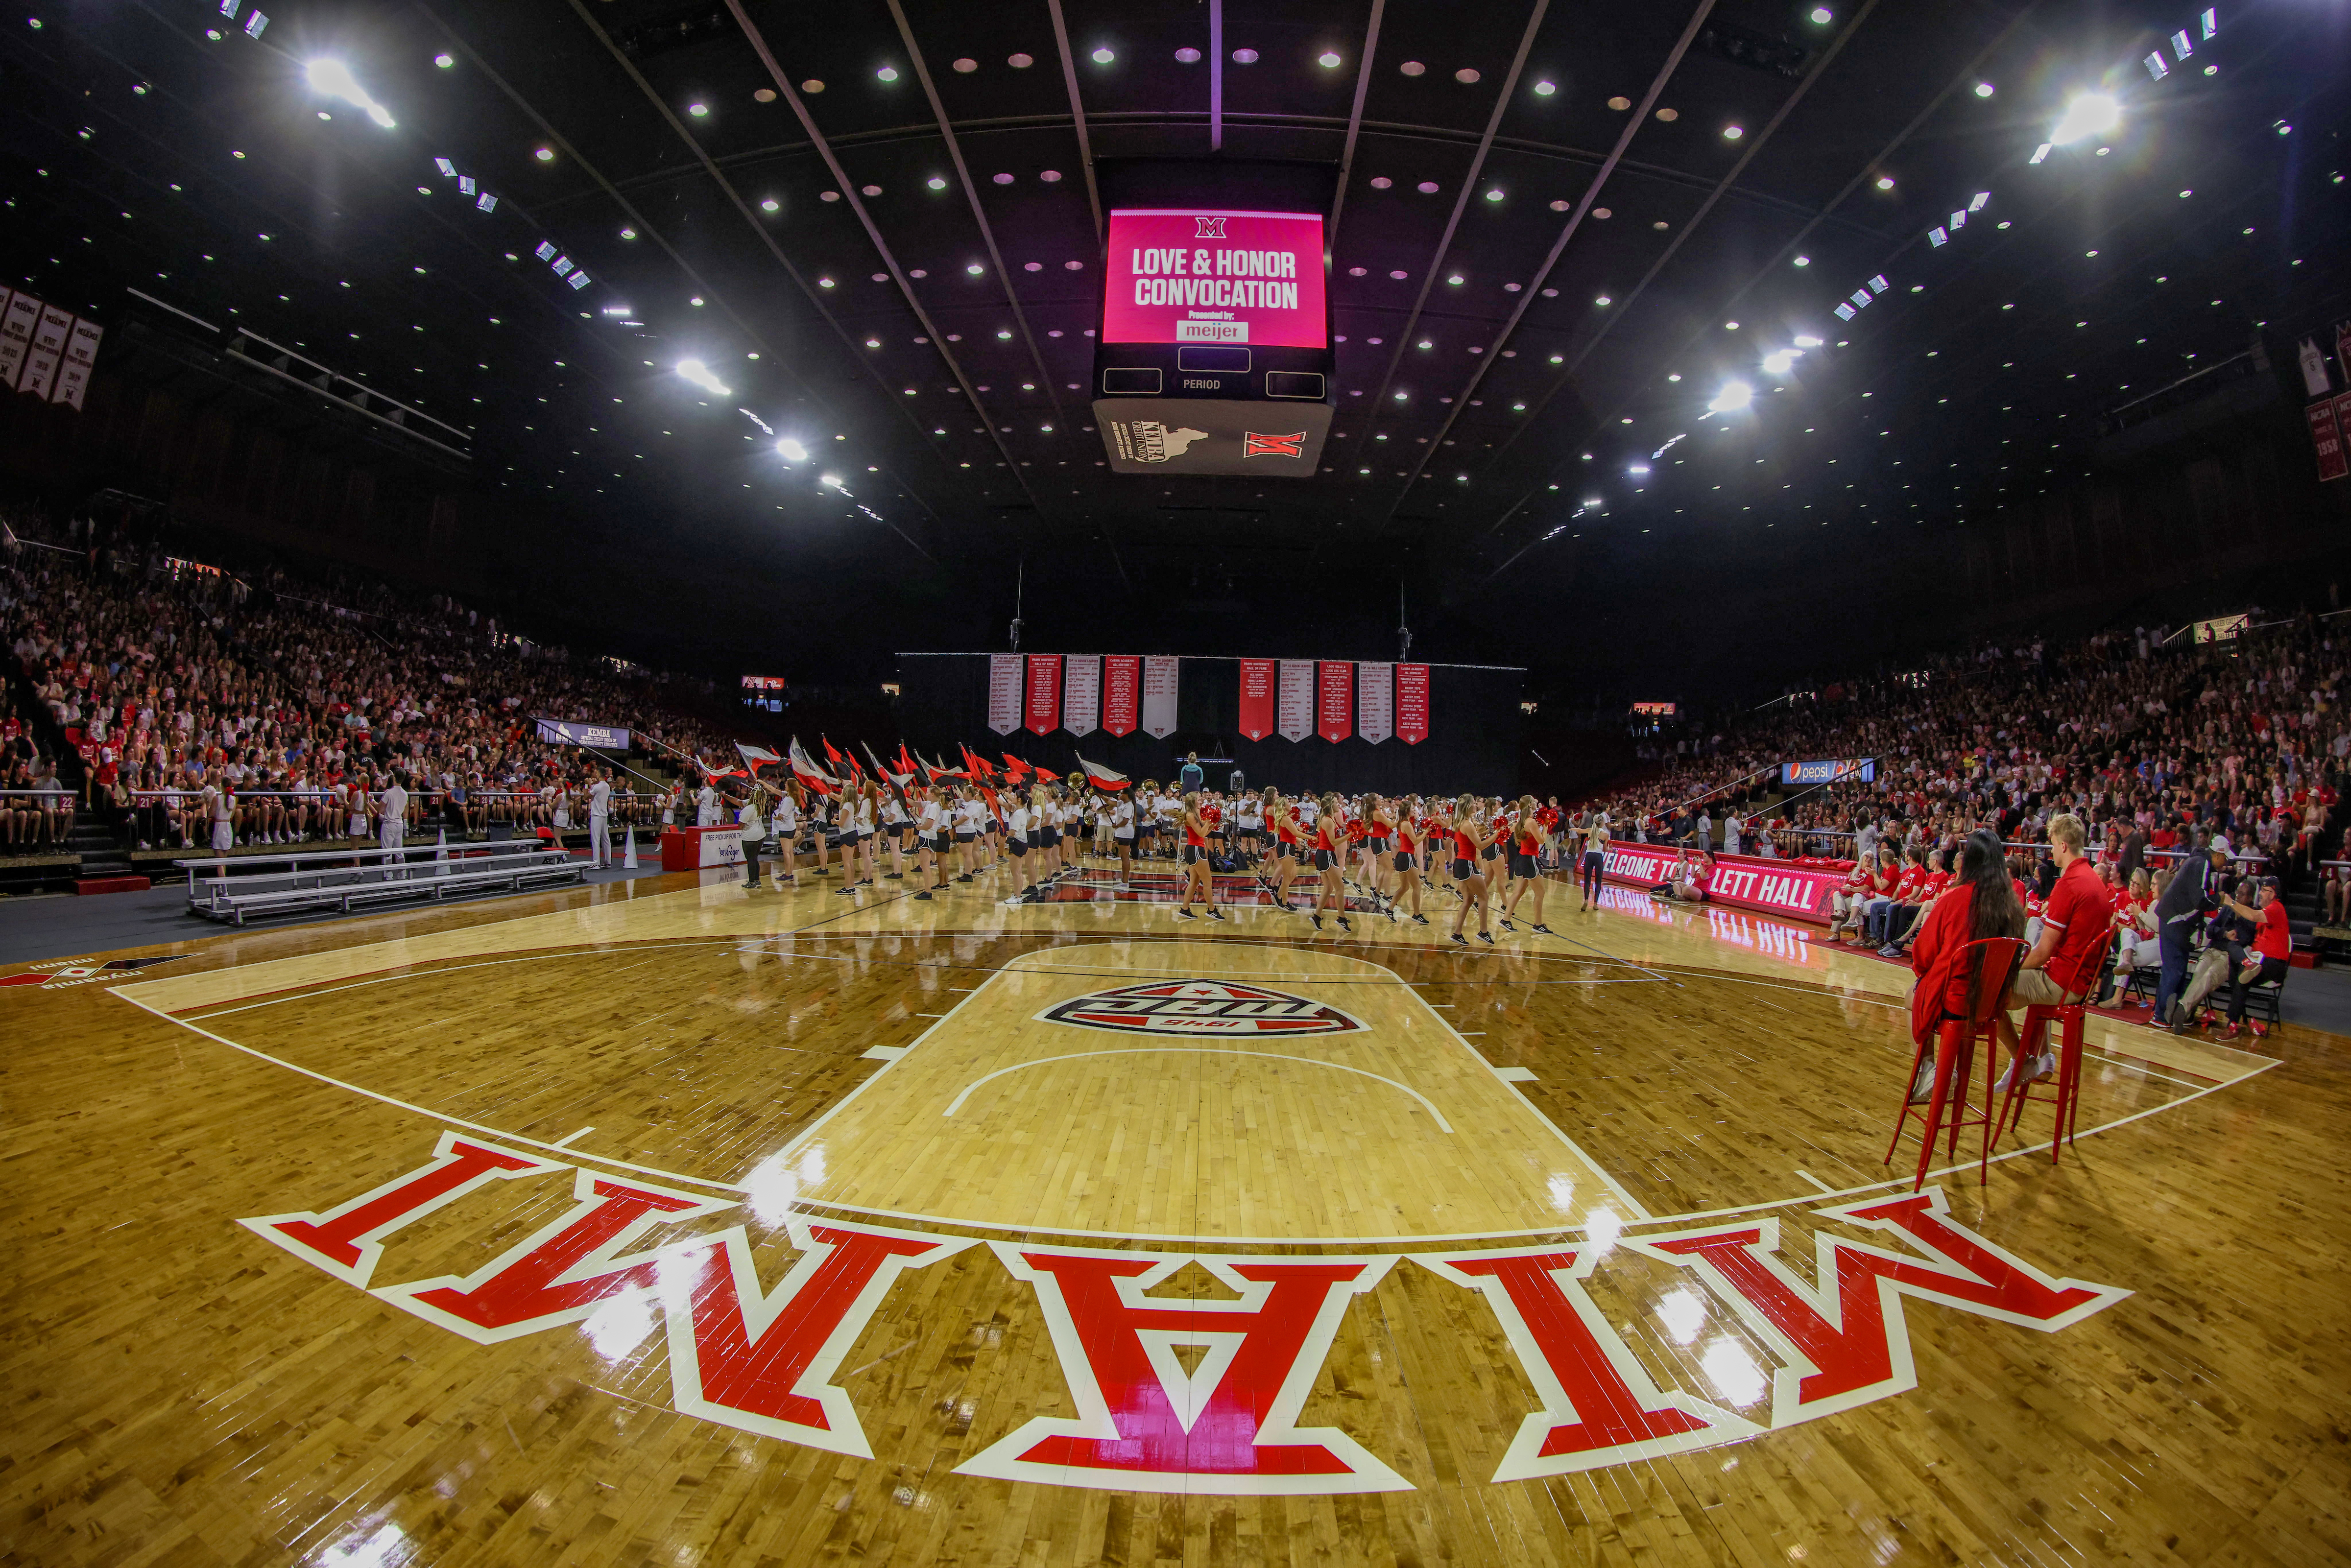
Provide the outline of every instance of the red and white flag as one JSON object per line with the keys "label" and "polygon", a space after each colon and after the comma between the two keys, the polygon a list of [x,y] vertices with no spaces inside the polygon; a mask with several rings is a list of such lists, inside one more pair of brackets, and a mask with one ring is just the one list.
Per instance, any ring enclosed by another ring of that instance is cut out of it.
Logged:
{"label": "red and white flag", "polygon": [[1123,790],[1132,784],[1129,776],[1087,760],[1081,756],[1078,759],[1089,783],[1096,789],[1107,791]]}
{"label": "red and white flag", "polygon": [[747,767],[755,772],[759,766],[780,763],[785,759],[772,751],[759,747],[748,745],[738,741],[735,747]]}
{"label": "red and white flag", "polygon": [[795,737],[789,743],[787,761],[793,774],[805,786],[824,794],[838,793],[841,782],[812,761]]}

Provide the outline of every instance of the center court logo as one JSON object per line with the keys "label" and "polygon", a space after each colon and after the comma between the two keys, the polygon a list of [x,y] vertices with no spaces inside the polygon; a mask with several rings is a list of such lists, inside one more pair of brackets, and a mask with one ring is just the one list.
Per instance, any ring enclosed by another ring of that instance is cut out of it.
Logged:
{"label": "center court logo", "polygon": [[1276,990],[1220,981],[1182,980],[1137,985],[1074,998],[1037,1015],[1040,1020],[1124,1033],[1231,1037],[1323,1034],[1355,1031],[1366,1028],[1359,1019],[1331,1007]]}

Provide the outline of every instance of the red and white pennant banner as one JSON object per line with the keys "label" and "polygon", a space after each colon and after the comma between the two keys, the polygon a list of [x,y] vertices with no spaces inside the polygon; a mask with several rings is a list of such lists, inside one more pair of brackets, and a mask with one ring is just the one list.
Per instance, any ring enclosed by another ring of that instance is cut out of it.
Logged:
{"label": "red and white pennant banner", "polygon": [[1008,735],[1021,726],[1023,696],[1023,660],[1018,653],[990,654],[987,720],[988,728],[998,735]]}
{"label": "red and white pennant banner", "polygon": [[1139,723],[1141,659],[1137,656],[1104,656],[1102,663],[1102,727],[1108,735],[1122,737],[1134,732]]}
{"label": "red and white pennant banner", "polygon": [[1314,730],[1315,666],[1311,660],[1283,660],[1280,662],[1276,731],[1285,741],[1301,742]]}
{"label": "red and white pennant banner", "polygon": [[1391,737],[1394,731],[1394,666],[1387,663],[1363,662],[1356,664],[1356,731],[1366,743],[1377,745]]}
{"label": "red and white pennant banner", "polygon": [[1050,654],[1032,654],[1028,657],[1028,685],[1025,727],[1040,737],[1050,732],[1060,724],[1061,706],[1061,657]]}
{"label": "red and white pennant banner", "polygon": [[1081,737],[1092,733],[1099,722],[1102,658],[1099,655],[1066,655],[1063,680],[1062,727],[1071,735]]}
{"label": "red and white pennant banner", "polygon": [[1243,658],[1239,660],[1237,728],[1246,739],[1259,742],[1275,729],[1276,660]]}

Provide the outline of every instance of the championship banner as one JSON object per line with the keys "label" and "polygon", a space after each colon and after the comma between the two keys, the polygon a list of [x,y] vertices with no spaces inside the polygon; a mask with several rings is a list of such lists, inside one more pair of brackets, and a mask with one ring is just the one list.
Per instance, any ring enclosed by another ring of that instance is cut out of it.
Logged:
{"label": "championship banner", "polygon": [[1394,731],[1394,667],[1391,664],[1364,662],[1356,665],[1356,703],[1358,733],[1367,743],[1377,745],[1391,737]]}
{"label": "championship banner", "polygon": [[52,400],[80,410],[94,364],[102,329],[86,319],[77,319],[67,342]]}
{"label": "championship banner", "polygon": [[2344,478],[2351,470],[2351,458],[2346,458],[2338,420],[2338,405],[2344,398],[2323,398],[2307,405],[2306,412],[2316,456],[2318,476],[2322,482]]}
{"label": "championship banner", "polygon": [[1399,664],[1394,666],[1395,678],[1395,729],[1397,736],[1408,745],[1416,745],[1428,737],[1430,715],[1429,665],[1416,664]]}
{"label": "championship banner", "polygon": [[[1750,909],[1823,925],[1831,918],[1830,898],[1845,883],[1845,870],[1795,866],[1784,862],[1722,855],[1713,857],[1714,867],[1708,891],[1708,904]],[[1672,846],[1644,844],[1612,840],[1604,860],[1604,878],[1608,882],[1646,888],[1671,882],[1681,853]]]}
{"label": "championship banner", "polygon": [[1155,738],[1164,738],[1177,727],[1178,659],[1172,656],[1145,656],[1143,661],[1141,712],[1143,731]]}
{"label": "championship banner", "polygon": [[1067,655],[1064,662],[1062,727],[1074,737],[1091,734],[1098,727],[1102,665],[1100,655]]}
{"label": "championship banner", "polygon": [[1021,715],[1023,663],[1020,655],[1014,653],[990,654],[987,725],[990,730],[999,735],[1008,735],[1019,727]]}
{"label": "championship banner", "polygon": [[0,295],[0,388],[14,389],[30,344],[32,330],[39,317],[39,302],[32,297],[22,292]]}
{"label": "championship banner", "polygon": [[1782,768],[1782,782],[1785,785],[1828,783],[1855,778],[1863,782],[1875,781],[1875,759],[1823,759],[1798,762],[1783,762]]}
{"label": "championship banner", "polygon": [[1250,741],[1260,741],[1273,731],[1277,664],[1273,659],[1239,659],[1239,680],[1238,727],[1240,734]]}
{"label": "championship banner", "polygon": [[1033,653],[1028,656],[1026,728],[1040,736],[1050,733],[1060,722],[1061,656]]}
{"label": "championship banner", "polygon": [[1313,727],[1314,663],[1310,660],[1280,660],[1276,732],[1284,739],[1294,743],[1302,741]]}
{"label": "championship banner", "polygon": [[2346,428],[2346,422],[2351,422],[2351,392],[2335,396],[2332,405],[2337,428],[2337,440],[2338,467],[2334,475],[2322,474],[2322,478],[2341,476],[2343,471],[2342,465],[2346,459],[2351,459],[2351,451],[2344,445],[2343,434]]}
{"label": "championship banner", "polygon": [[51,394],[56,372],[59,367],[75,317],[53,305],[41,305],[16,390],[33,394],[46,401]]}
{"label": "championship banner", "polygon": [[1104,656],[1102,662],[1102,727],[1107,734],[1120,738],[1134,732],[1138,724],[1140,674],[1140,659],[1136,656]]}
{"label": "championship banner", "polygon": [[1326,741],[1338,742],[1348,738],[1352,731],[1351,691],[1353,670],[1350,663],[1327,661],[1320,663],[1316,713],[1316,733]]}

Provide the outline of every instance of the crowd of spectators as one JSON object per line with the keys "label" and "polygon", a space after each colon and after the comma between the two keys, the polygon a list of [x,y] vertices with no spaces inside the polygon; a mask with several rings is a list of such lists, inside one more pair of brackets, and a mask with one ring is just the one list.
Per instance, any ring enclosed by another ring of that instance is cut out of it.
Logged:
{"label": "crowd of spectators", "polygon": [[413,827],[435,815],[458,836],[579,823],[593,756],[537,737],[540,717],[631,728],[644,757],[612,803],[614,822],[651,820],[653,793],[692,756],[719,768],[733,766],[730,739],[710,725],[661,703],[661,685],[640,670],[572,658],[444,595],[404,596],[387,585],[343,578],[298,578],[277,565],[233,571],[183,558],[87,518],[52,528],[36,512],[0,511],[7,528],[0,561],[0,630],[14,663],[0,714],[0,835],[18,852],[64,845],[79,814],[94,812],[145,849],[211,846],[220,811],[235,843],[371,836],[386,785],[400,783]]}
{"label": "crowd of spectators", "polygon": [[[2335,809],[2351,745],[2351,621],[2299,612],[2267,622],[2255,611],[2239,636],[2212,643],[2156,628],[2099,632],[2079,642],[1980,648],[1897,674],[1799,695],[1680,739],[1652,777],[1601,803],[1614,821],[1653,841],[1686,841],[1703,829],[1708,843],[1751,853],[1851,859],[1858,844],[1932,850],[1987,827],[2010,845],[2043,843],[2050,819],[2069,811],[2086,823],[2094,858],[2120,876],[2174,859],[2200,829],[2237,862],[2278,876],[2321,875],[2331,916],[2351,895],[2324,866],[2343,847]],[[1869,761],[1872,776],[1782,790],[1782,762]]]}

